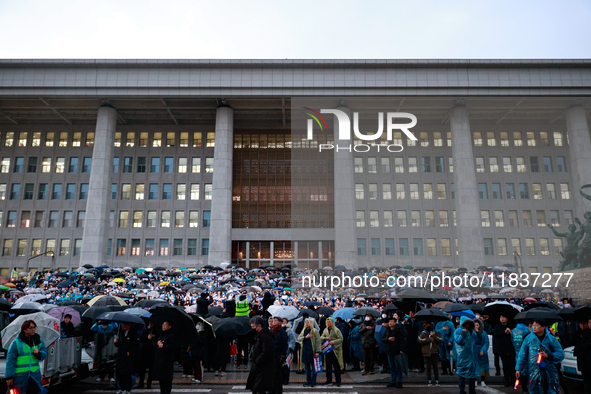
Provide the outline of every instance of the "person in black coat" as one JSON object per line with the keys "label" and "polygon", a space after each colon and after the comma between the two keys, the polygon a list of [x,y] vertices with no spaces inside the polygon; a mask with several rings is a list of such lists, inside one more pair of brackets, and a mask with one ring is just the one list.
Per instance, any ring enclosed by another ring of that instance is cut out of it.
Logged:
{"label": "person in black coat", "polygon": [[340,317],[336,317],[336,326],[341,332],[343,336],[343,368],[342,373],[344,373],[346,369],[346,364],[350,361],[349,350],[350,345],[349,334],[349,325]]}
{"label": "person in black coat", "polygon": [[500,323],[494,328],[492,336],[497,343],[499,356],[500,356],[503,368],[503,373],[505,381],[505,387],[513,386],[515,377],[515,368],[516,358],[515,349],[513,345],[511,332],[513,327],[508,324],[508,316],[501,314],[500,317]]}
{"label": "person in black coat", "polygon": [[148,371],[147,384],[147,388],[151,389],[154,362],[155,348],[157,340],[156,334],[154,331],[154,327],[151,321],[149,321],[146,329],[142,333],[140,337],[140,348],[139,371],[139,378],[138,389],[144,388],[144,383],[146,368]]}
{"label": "person in black coat", "polygon": [[404,344],[403,346],[404,334],[401,327],[397,322],[395,318],[391,318],[388,322],[388,328],[385,329],[380,340],[385,344],[385,348],[388,359],[391,377],[390,382],[386,387],[395,387],[402,388],[402,371],[397,366],[395,357],[399,355],[403,352]]}
{"label": "person in black coat", "polygon": [[[287,357],[288,347],[288,338],[286,330],[282,326],[282,319],[279,317],[273,317],[273,326],[272,330],[275,335],[274,340],[274,349],[275,371],[282,371],[283,365]],[[272,390],[270,394],[282,394],[283,374],[279,373],[274,373],[274,390]]]}
{"label": "person in black coat", "polygon": [[197,300],[197,306],[196,313],[204,317],[208,314],[208,308],[211,303],[213,303],[213,299],[208,293],[204,292],[203,292]]}
{"label": "person in black coat", "polygon": [[267,311],[268,307],[274,304],[275,300],[276,299],[274,295],[267,291],[268,292],[265,292],[262,300],[261,303],[263,307],[263,311]]}
{"label": "person in black coat", "polygon": [[274,390],[274,380],[269,378],[274,375],[274,360],[275,356],[274,347],[274,334],[266,328],[263,327],[263,319],[257,316],[250,319],[251,326],[256,332],[252,352],[252,357],[251,368],[246,385],[246,389],[251,391],[255,394],[264,394],[268,391]]}
{"label": "person in black coat", "polygon": [[172,389],[173,371],[173,366],[177,352],[179,347],[172,331],[172,326],[170,322],[164,321],[162,325],[162,332],[160,335],[156,344],[154,368],[154,379],[159,380],[161,394],[170,394]]}
{"label": "person in black coat", "polygon": [[135,367],[139,350],[139,339],[136,331],[132,329],[133,325],[130,323],[123,323],[122,328],[118,336],[114,341],[114,345],[118,348],[116,358],[116,373],[118,385],[124,394],[130,393],[132,386],[132,376],[135,372],[136,368]]}
{"label": "person in black coat", "polygon": [[203,323],[199,322],[196,326],[197,335],[191,338],[190,345],[190,355],[192,363],[194,376],[192,380],[195,383],[199,383],[203,381],[203,372],[202,361],[206,358],[206,354],[207,340],[205,332],[203,330]]}
{"label": "person in black coat", "polygon": [[62,321],[60,325],[62,334],[62,337],[66,338],[71,337],[75,337],[76,335],[76,331],[74,326],[72,322],[71,323],[72,315],[67,313],[64,317],[64,321]]}

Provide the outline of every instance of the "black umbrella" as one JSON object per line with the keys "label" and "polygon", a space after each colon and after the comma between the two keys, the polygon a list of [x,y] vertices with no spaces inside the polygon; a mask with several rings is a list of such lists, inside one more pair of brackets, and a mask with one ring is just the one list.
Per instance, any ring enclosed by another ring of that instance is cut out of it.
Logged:
{"label": "black umbrella", "polygon": [[573,308],[563,308],[558,311],[557,314],[563,318],[563,320],[574,321],[578,320],[577,319],[575,313],[575,309]]}
{"label": "black umbrella", "polygon": [[68,280],[60,282],[57,286],[59,288],[65,288],[69,287],[73,285],[73,282]]}
{"label": "black umbrella", "polygon": [[214,338],[215,336],[212,323],[205,319],[201,316],[196,314],[190,313],[191,318],[193,319],[194,323],[196,323],[200,322],[202,324],[205,335],[209,338]]}
{"label": "black umbrella", "polygon": [[94,268],[93,265],[89,264],[86,264],[81,267],[88,269],[92,269]]}
{"label": "black umbrella", "polygon": [[205,269],[212,269],[215,268],[211,265],[206,265],[202,268]]}
{"label": "black umbrella", "polygon": [[94,320],[103,313],[112,312],[112,310],[106,307],[96,306],[94,306],[89,308],[83,313],[81,317],[85,318],[89,318],[93,320]]}
{"label": "black umbrella", "polygon": [[172,325],[173,333],[177,333],[176,338],[180,339],[180,342],[187,345],[197,334],[196,328],[192,318],[188,314],[181,310],[168,304],[159,304],[150,308],[151,315],[150,319],[154,325],[156,331],[161,333],[162,323],[167,320]]}
{"label": "black umbrella", "polygon": [[319,314],[327,316],[331,316],[334,312],[334,309],[329,307],[321,307],[316,310],[316,312]]}
{"label": "black umbrella", "polygon": [[314,306],[322,306],[322,303],[321,303],[317,301],[307,301],[302,304],[307,307]]}
{"label": "black umbrella", "polygon": [[163,267],[159,266],[161,267],[157,267],[152,270],[156,271],[165,271],[166,269],[167,268]]}
{"label": "black umbrella", "polygon": [[171,272],[166,274],[165,276],[176,277],[183,275],[180,272],[176,271],[175,272]]}
{"label": "black umbrella", "polygon": [[524,308],[526,311],[534,308],[545,308],[550,309],[556,311],[560,310],[560,308],[557,304],[550,303],[538,301],[527,305]]}
{"label": "black umbrella", "polygon": [[139,301],[136,305],[135,303],[135,307],[142,308],[149,308],[157,304],[159,304],[163,303],[168,304],[165,300],[156,299],[153,299],[149,300],[145,300]]}
{"label": "black umbrella", "polygon": [[396,309],[390,309],[393,310],[399,309],[406,313],[412,311],[416,312],[422,309],[423,308],[419,305],[418,301],[411,299],[396,299],[393,303],[393,307],[389,307],[391,308],[396,307]]}
{"label": "black umbrella", "polygon": [[58,305],[60,306],[64,306],[79,305],[76,301],[72,301],[72,300],[70,301],[64,301],[59,303]]}
{"label": "black umbrella", "polygon": [[245,316],[240,316],[236,317],[225,318],[221,319],[213,325],[213,329],[215,333],[216,337],[227,338],[235,338],[238,336],[247,334],[251,329],[249,318]]}
{"label": "black umbrella", "polygon": [[451,304],[447,304],[443,309],[443,311],[447,313],[463,311],[464,310],[470,309],[469,307],[463,304],[455,303],[449,303]]}
{"label": "black umbrella", "polygon": [[358,309],[353,313],[353,315],[358,316],[364,316],[367,314],[369,314],[373,316],[374,317],[380,317],[380,313],[377,309],[366,307]]}
{"label": "black umbrella", "polygon": [[12,304],[6,299],[4,298],[0,298],[0,311],[7,311],[11,309],[12,308]]}
{"label": "black umbrella", "polygon": [[468,305],[469,309],[476,313],[478,312],[478,313],[482,314],[484,311],[485,305],[487,304],[483,303],[479,303],[475,304],[472,304]]}
{"label": "black umbrella", "polygon": [[444,321],[449,320],[446,313],[437,308],[433,308],[429,309],[424,309],[416,313],[413,317],[417,320],[436,321]]}
{"label": "black umbrella", "polygon": [[304,308],[300,310],[298,317],[301,317],[305,314],[303,313],[307,313],[309,317],[316,319],[319,317],[317,312],[313,310]]}
{"label": "black umbrella", "polygon": [[591,319],[591,304],[588,304],[588,305],[574,309],[574,313],[576,320],[581,321],[586,321],[590,319]]}
{"label": "black umbrella", "polygon": [[147,274],[143,273],[141,274],[140,275],[139,273],[138,278],[143,279],[147,279],[151,277]]}
{"label": "black umbrella", "polygon": [[536,319],[545,319],[548,323],[552,323],[564,320],[554,310],[544,307],[539,308],[535,308],[520,312],[514,316],[514,320],[530,321]]}
{"label": "black umbrella", "polygon": [[63,272],[59,272],[53,276],[60,277],[67,277],[71,276],[67,273],[62,271]]}
{"label": "black umbrella", "polygon": [[433,295],[426,291],[421,289],[411,288],[401,291],[397,296],[403,299],[409,299],[422,302],[437,302]]}
{"label": "black umbrella", "polygon": [[208,315],[215,316],[220,316],[223,312],[223,308],[221,307],[209,307],[208,310]]}
{"label": "black umbrella", "polygon": [[84,282],[97,282],[97,279],[93,277],[92,278],[90,277],[85,277],[84,280]]}
{"label": "black umbrella", "polygon": [[124,323],[128,323],[144,325],[144,321],[139,317],[129,313],[121,312],[106,312],[96,317],[96,320],[111,322]]}

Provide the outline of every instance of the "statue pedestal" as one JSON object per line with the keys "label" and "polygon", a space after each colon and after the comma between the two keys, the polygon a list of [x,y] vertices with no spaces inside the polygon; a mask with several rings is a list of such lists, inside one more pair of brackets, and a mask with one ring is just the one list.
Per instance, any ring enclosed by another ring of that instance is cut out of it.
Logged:
{"label": "statue pedestal", "polygon": [[564,276],[560,279],[558,289],[563,297],[570,298],[576,305],[583,306],[591,303],[591,267],[590,267],[566,271],[563,273],[572,273],[573,275],[567,288],[566,284],[569,278]]}

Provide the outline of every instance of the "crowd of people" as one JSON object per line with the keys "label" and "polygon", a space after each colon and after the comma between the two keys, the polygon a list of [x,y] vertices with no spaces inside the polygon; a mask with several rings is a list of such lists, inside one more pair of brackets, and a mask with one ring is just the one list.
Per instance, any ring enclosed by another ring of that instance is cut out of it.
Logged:
{"label": "crowd of people", "polygon": [[[563,348],[574,346],[579,368],[585,378],[585,390],[591,392],[588,380],[591,372],[591,331],[586,313],[570,314],[568,318],[549,321],[542,317],[515,320],[520,307],[529,304],[552,311],[575,308],[557,292],[541,288],[500,288],[486,285],[475,288],[440,288],[427,298],[405,294],[408,289],[383,287],[346,289],[304,288],[301,283],[302,276],[326,274],[328,270],[300,270],[290,267],[264,267],[250,270],[229,265],[222,267],[206,267],[200,270],[130,269],[112,270],[105,266],[84,268],[74,272],[49,272],[14,276],[5,284],[3,296],[7,305],[36,300],[40,303],[39,311],[48,311],[56,305],[72,306],[80,315],[80,323],[74,326],[71,314],[64,314],[61,325],[62,337],[82,336],[86,342],[102,343],[112,337],[118,350],[114,370],[109,363],[100,369],[97,381],[110,380],[125,394],[134,386],[151,388],[153,380],[159,381],[161,393],[171,393],[174,362],[182,366],[182,378],[198,383],[204,382],[204,370],[223,378],[231,361],[238,369],[250,369],[246,388],[256,393],[279,394],[290,379],[290,371],[306,375],[306,386],[313,387],[319,384],[340,386],[344,371],[362,371],[363,375],[390,373],[388,387],[401,388],[409,372],[426,373],[426,384],[438,387],[440,375],[457,375],[460,392],[474,394],[477,382],[484,387],[492,369],[489,364],[488,349],[493,347],[495,375],[504,375],[504,386],[519,386],[533,393],[560,393],[561,380],[559,364],[564,357]],[[37,326],[31,320],[8,350],[7,381],[25,391],[38,380],[34,364],[43,358],[44,344],[35,341],[31,326]],[[103,320],[91,311],[101,306],[100,297],[117,300],[115,304],[104,303],[109,310],[120,311],[131,308],[145,308],[144,324]],[[383,282],[391,273],[429,277],[437,272],[396,267],[391,270],[359,270],[345,273],[352,275],[367,273],[377,276]],[[164,304],[189,317],[196,330],[186,331],[181,317],[155,319],[154,308]],[[474,271],[470,275],[491,278],[504,272],[498,268]],[[235,334],[216,330],[229,318],[238,325]],[[506,301],[492,313],[482,307],[499,300]],[[7,313],[35,312],[14,307]],[[25,356],[29,365],[25,378],[23,365]],[[325,373],[326,380],[319,383],[316,377]],[[441,308],[445,305],[464,305],[460,308]]]}

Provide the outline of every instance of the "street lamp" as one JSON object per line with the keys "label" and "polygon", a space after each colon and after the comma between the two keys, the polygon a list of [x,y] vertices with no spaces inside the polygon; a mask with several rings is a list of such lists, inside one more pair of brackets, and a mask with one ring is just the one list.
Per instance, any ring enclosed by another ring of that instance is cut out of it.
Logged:
{"label": "street lamp", "polygon": [[[523,273],[523,268],[522,261],[521,257],[517,251],[516,252],[515,250],[513,255],[515,264],[519,270],[519,273]],[[517,263],[517,259],[519,259],[519,264]]]}
{"label": "street lamp", "polygon": [[28,259],[26,263],[25,272],[29,273],[29,263],[32,259],[45,255],[51,255],[52,259],[54,256],[54,251],[52,250],[50,250],[32,257]]}

